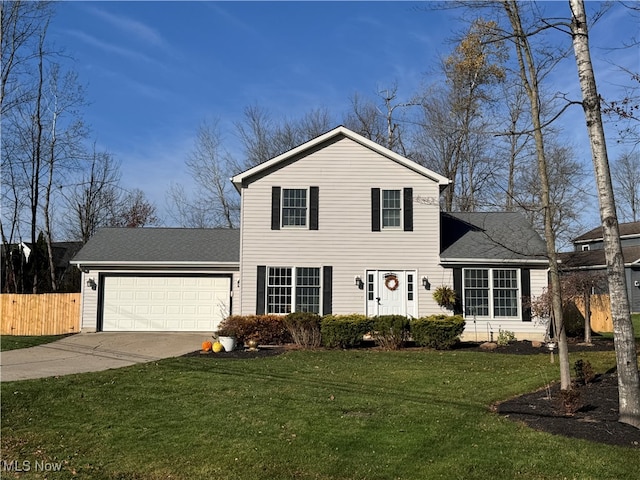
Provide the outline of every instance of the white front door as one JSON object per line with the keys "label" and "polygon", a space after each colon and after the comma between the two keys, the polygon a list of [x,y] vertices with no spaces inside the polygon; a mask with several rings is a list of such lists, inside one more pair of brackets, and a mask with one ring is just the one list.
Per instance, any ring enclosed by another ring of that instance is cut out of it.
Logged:
{"label": "white front door", "polygon": [[416,312],[416,286],[415,282],[417,277],[415,271],[395,270],[369,270],[366,275],[367,281],[367,316],[386,315],[392,315],[415,316]]}

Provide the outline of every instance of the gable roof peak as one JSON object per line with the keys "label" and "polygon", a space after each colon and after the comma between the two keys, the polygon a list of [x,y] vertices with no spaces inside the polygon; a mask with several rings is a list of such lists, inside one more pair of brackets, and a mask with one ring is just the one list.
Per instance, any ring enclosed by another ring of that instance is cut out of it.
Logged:
{"label": "gable roof peak", "polygon": [[293,157],[305,151],[313,148],[338,136],[343,136],[372,150],[382,155],[435,181],[442,187],[449,185],[451,181],[445,177],[436,173],[429,169],[349,129],[343,125],[339,125],[333,129],[273,158],[251,168],[232,177],[231,180],[238,191],[240,191],[243,185],[252,177],[289,160]]}

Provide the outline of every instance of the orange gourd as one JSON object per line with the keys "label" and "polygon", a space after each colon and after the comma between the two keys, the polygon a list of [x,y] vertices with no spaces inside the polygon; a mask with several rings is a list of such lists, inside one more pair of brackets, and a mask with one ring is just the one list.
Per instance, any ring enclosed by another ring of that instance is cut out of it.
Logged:
{"label": "orange gourd", "polygon": [[206,352],[211,351],[212,347],[212,342],[210,341],[204,341],[202,344],[202,350]]}

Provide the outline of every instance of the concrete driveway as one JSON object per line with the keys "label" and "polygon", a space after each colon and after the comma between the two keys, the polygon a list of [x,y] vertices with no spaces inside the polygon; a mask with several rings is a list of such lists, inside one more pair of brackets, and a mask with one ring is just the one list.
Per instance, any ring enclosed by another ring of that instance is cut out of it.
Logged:
{"label": "concrete driveway", "polygon": [[199,350],[203,341],[211,339],[211,333],[159,333],[129,332],[124,333],[106,332],[97,333],[81,333],[50,343],[34,347],[3,352],[0,356],[0,378],[2,382],[64,375],[105,370],[172,357]]}

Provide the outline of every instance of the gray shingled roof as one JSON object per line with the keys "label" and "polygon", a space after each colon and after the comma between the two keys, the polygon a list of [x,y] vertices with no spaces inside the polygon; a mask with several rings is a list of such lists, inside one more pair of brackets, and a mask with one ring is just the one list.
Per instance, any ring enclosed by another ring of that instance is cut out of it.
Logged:
{"label": "gray shingled roof", "polygon": [[441,217],[441,258],[444,262],[448,261],[458,261],[467,259],[482,260],[519,260],[526,261],[545,260],[545,243],[524,216],[516,212],[466,212],[464,213],[443,213]]}
{"label": "gray shingled roof", "polygon": [[[604,249],[591,250],[574,252],[562,252],[558,256],[562,263],[561,267],[571,269],[583,267],[597,267],[606,268],[605,252]],[[630,264],[640,262],[640,246],[630,246],[628,247],[622,247],[622,252],[625,264]]]}
{"label": "gray shingled roof", "polygon": [[197,229],[175,228],[106,228],[98,230],[95,234],[72,260],[73,263],[87,264],[96,263],[105,264],[110,262],[117,263],[184,263],[239,262],[239,229]]}
{"label": "gray shingled roof", "polygon": [[[629,236],[634,235],[640,235],[640,222],[630,222],[626,223],[619,223],[619,232],[621,237]],[[603,240],[603,226],[599,226],[581,235],[574,239],[574,242],[583,242],[591,240]]]}

